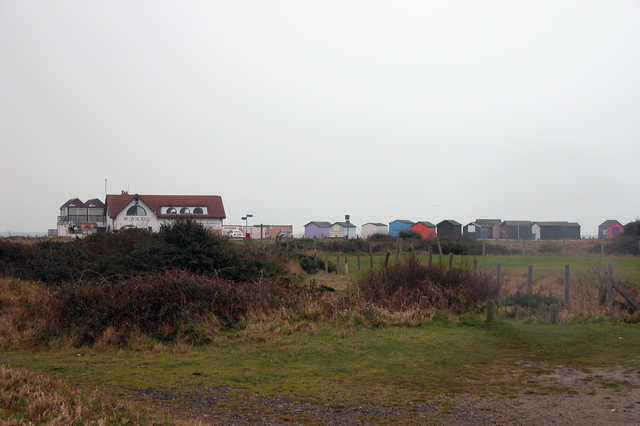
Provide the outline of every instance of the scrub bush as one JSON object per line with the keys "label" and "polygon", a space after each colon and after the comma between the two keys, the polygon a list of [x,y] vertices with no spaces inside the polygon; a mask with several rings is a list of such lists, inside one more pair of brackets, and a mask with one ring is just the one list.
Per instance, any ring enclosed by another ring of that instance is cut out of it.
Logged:
{"label": "scrub bush", "polygon": [[307,255],[301,254],[294,255],[295,256],[303,270],[308,274],[315,274],[320,270],[324,270],[324,260]]}
{"label": "scrub bush", "polygon": [[[457,237],[440,238],[440,245],[444,254],[465,255],[465,256],[478,255],[482,255],[482,241],[463,236]],[[520,251],[503,246],[504,245],[493,244],[485,242],[485,250],[486,254],[495,255],[515,255],[520,254]],[[415,248],[427,251],[430,247],[434,253],[438,253],[437,241],[434,239],[427,239]]]}
{"label": "scrub bush", "polygon": [[360,238],[355,239],[353,238],[349,239],[341,238],[324,239],[317,242],[317,249],[323,251],[331,252],[352,253],[368,251],[368,244],[367,240]]}
{"label": "scrub bush", "polygon": [[[640,254],[640,247],[639,245],[640,237],[632,236],[625,234],[614,238],[606,243],[605,248],[606,253],[612,255],[627,255],[636,256]],[[600,246],[596,245],[590,250],[594,253],[600,253]]]}
{"label": "scrub bush", "polygon": [[371,242],[391,242],[391,243],[395,242],[396,238],[390,235],[386,234],[377,233],[368,237],[368,241]]}
{"label": "scrub bush", "polygon": [[640,220],[635,220],[637,221],[627,223],[624,227],[623,235],[625,235],[629,237],[635,237],[640,240]]}
{"label": "scrub bush", "polygon": [[307,295],[307,290],[283,279],[274,279],[259,283],[249,282],[235,283],[215,277],[199,275],[184,271],[174,271],[138,276],[115,282],[90,283],[81,281],[54,289],[48,311],[49,323],[42,331],[41,341],[56,336],[71,336],[76,346],[92,345],[107,331],[118,336],[117,341],[125,345],[131,333],[138,332],[161,341],[184,339],[194,342],[207,343],[197,334],[205,331],[198,325],[204,323],[217,323],[221,327],[242,327],[247,321],[273,311],[294,306]]}
{"label": "scrub bush", "polygon": [[107,279],[111,281],[128,277],[174,269],[183,270],[199,274],[209,274],[235,281],[247,281],[276,276],[286,271],[280,259],[257,247],[233,244],[216,234],[206,230],[194,220],[181,219],[164,227],[163,231],[157,234],[135,228],[110,234],[98,233],[81,240],[66,242],[48,240],[34,245],[28,245],[0,240],[0,273],[17,278],[52,284],[70,283],[78,280],[91,281]]}
{"label": "scrub bush", "polygon": [[398,232],[398,237],[403,240],[414,240],[419,241],[423,239],[421,234],[415,231],[407,230],[402,230]]}
{"label": "scrub bush", "polygon": [[490,271],[474,271],[470,269],[454,267],[449,269],[443,266],[430,266],[420,263],[414,256],[405,261],[397,263],[391,266],[374,269],[365,274],[359,282],[360,295],[364,301],[389,310],[403,310],[417,307],[424,296],[421,307],[429,307],[457,312],[465,312],[477,306],[488,299],[496,299],[501,289]]}
{"label": "scrub bush", "polygon": [[502,300],[501,304],[505,306],[511,306],[524,308],[534,313],[546,312],[552,304],[558,304],[562,303],[559,299],[549,294],[547,296],[541,292],[532,293],[520,292],[520,291],[508,296]]}

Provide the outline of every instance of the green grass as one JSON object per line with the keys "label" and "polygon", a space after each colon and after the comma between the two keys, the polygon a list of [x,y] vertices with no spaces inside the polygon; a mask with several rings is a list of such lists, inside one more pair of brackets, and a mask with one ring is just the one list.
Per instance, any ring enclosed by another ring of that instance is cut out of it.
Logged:
{"label": "green grass", "polygon": [[[326,328],[313,333],[298,333],[274,337],[262,343],[222,336],[219,345],[182,350],[168,348],[158,353],[129,351],[93,352],[89,349],[43,352],[11,351],[0,354],[0,363],[12,368],[22,367],[63,379],[71,383],[102,384],[119,387],[151,387],[175,393],[186,386],[233,386],[233,398],[238,401],[250,394],[287,395],[303,400],[313,400],[328,404],[347,400],[357,403],[359,397],[371,398],[382,403],[392,403],[399,394],[418,399],[427,399],[439,393],[459,393],[513,395],[522,392],[536,393],[553,391],[540,385],[527,383],[527,378],[561,366],[583,369],[621,365],[637,367],[640,356],[640,327],[635,325],[593,324],[567,325],[541,325],[508,323],[468,325],[442,321],[415,328],[396,328],[348,331]],[[623,387],[623,383],[610,384]]]}
{"label": "green grass", "polygon": [[[476,258],[478,262],[478,267],[495,271],[497,265],[500,265],[502,271],[515,275],[526,275],[528,266],[533,265],[535,275],[551,275],[562,277],[564,273],[564,265],[568,264],[575,273],[586,271],[590,268],[601,266],[606,267],[607,263],[612,263],[614,268],[614,278],[625,281],[640,282],[640,257],[620,257],[578,256],[546,255],[528,256],[515,255],[507,256],[454,256],[453,265],[472,268]],[[350,274],[358,271],[357,254],[349,254],[347,256]],[[434,254],[432,258],[433,264],[448,266],[450,256]],[[360,271],[369,269],[371,262],[368,254],[360,254]],[[340,258],[341,273],[344,273],[344,263],[345,255],[330,254],[328,260],[334,263]],[[375,267],[384,264],[385,254],[373,254],[373,263]],[[422,263],[428,263],[428,254],[418,251],[417,256]],[[389,263],[396,262],[396,256],[393,252],[389,258]],[[411,254],[405,253],[401,255],[401,259],[406,259]],[[319,258],[324,259],[324,254],[318,254]]]}

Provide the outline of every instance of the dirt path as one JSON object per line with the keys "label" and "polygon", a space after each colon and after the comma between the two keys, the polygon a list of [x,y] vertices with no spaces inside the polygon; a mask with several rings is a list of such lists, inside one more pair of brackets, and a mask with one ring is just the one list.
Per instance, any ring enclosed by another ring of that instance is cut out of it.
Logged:
{"label": "dirt path", "polygon": [[[154,389],[121,389],[117,392],[109,392],[112,396],[132,398],[182,418],[196,419],[206,424],[221,425],[337,425],[405,424],[426,425],[530,425],[534,426],[553,425],[579,426],[588,425],[640,425],[640,372],[620,369],[595,369],[587,373],[571,369],[560,369],[549,375],[537,377],[529,381],[530,388],[525,389],[515,398],[488,397],[484,398],[468,395],[442,395],[425,402],[403,401],[403,395],[399,393],[397,402],[392,405],[374,404],[361,395],[353,395],[353,400],[338,405],[326,405],[319,401],[302,401],[292,396],[268,397],[254,393],[240,403],[232,402],[230,394],[235,388],[228,386],[206,387],[185,385],[183,392],[169,393]],[[537,395],[528,392],[551,388],[558,389],[553,394]]]}

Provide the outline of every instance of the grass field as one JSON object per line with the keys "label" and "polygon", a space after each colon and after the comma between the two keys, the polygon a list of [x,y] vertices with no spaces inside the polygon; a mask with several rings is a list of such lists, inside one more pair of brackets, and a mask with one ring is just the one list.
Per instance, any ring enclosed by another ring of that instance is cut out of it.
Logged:
{"label": "grass field", "polygon": [[[493,256],[453,256],[453,265],[470,268],[477,262],[478,268],[495,271],[499,267],[504,279],[506,292],[525,291],[529,266],[533,266],[533,291],[550,292],[558,297],[562,297],[565,265],[569,265],[571,282],[589,280],[593,272],[602,273],[609,263],[613,264],[614,279],[620,282],[636,299],[640,300],[640,257],[602,257],[594,255],[575,255],[571,256],[559,255],[523,255]],[[386,254],[360,255],[359,263],[360,267],[358,271],[358,255],[343,255],[317,253],[318,257],[334,263],[340,262],[340,274],[344,280],[357,281],[359,273],[366,273],[372,263],[375,267],[385,264]],[[436,265],[449,265],[450,256],[431,255],[431,262]],[[415,252],[416,257],[425,264],[429,262],[429,254],[420,252]],[[389,264],[399,261],[397,255],[393,254],[389,256]],[[400,261],[412,255],[405,252],[399,257]],[[345,257],[348,264],[349,275],[345,275]]]}
{"label": "grass field", "polygon": [[[459,322],[442,320],[411,328],[347,330],[317,325],[303,331],[296,331],[288,324],[272,325],[269,330],[258,329],[220,335],[218,343],[204,347],[165,347],[158,345],[148,350],[122,350],[94,351],[88,348],[42,352],[8,351],[0,354],[0,363],[13,368],[22,367],[60,379],[80,387],[101,387],[103,391],[143,401],[140,389],[151,389],[171,396],[177,405],[188,389],[230,387],[223,405],[231,411],[252,395],[281,396],[320,405],[369,403],[389,405],[430,400],[441,394],[472,394],[478,396],[514,397],[523,393],[543,395],[566,391],[562,388],[529,380],[560,367],[589,371],[593,368],[620,366],[636,376],[640,362],[640,327],[636,325],[610,324],[540,325],[503,322],[490,325],[471,319]],[[623,390],[632,384],[622,382],[613,384]]]}
{"label": "grass field", "polygon": [[[258,423],[265,417],[286,424],[293,418],[283,407],[293,401],[303,407],[294,419],[301,424],[327,424],[317,418],[306,418],[303,410],[321,407],[327,411],[343,406],[358,414],[359,424],[413,424],[417,414],[425,415],[424,404],[434,404],[451,413],[462,404],[457,396],[516,399],[522,396],[578,395],[578,391],[559,381],[540,379],[570,368],[585,373],[599,388],[622,394],[640,389],[640,327],[637,313],[612,314],[594,302],[594,311],[569,315],[576,306],[572,305],[561,324],[547,325],[545,314],[518,322],[498,316],[497,322],[487,324],[479,311],[457,315],[447,312],[425,311],[405,321],[375,321],[378,311],[361,308],[356,312],[338,303],[333,309],[333,321],[311,320],[303,315],[280,314],[247,322],[243,327],[212,330],[213,343],[197,347],[181,343],[163,344],[148,337],[134,336],[121,347],[106,344],[73,348],[62,341],[48,349],[33,350],[23,344],[5,348],[0,354],[0,364],[17,372],[21,368],[68,383],[72,389],[132,403],[185,417],[196,416],[203,404],[220,412],[242,415]],[[592,255],[585,242],[571,246],[526,246],[525,255],[499,256],[453,256],[453,265],[495,271],[498,265],[504,276],[504,294],[512,294],[525,288],[528,265],[533,265],[533,290],[562,297],[564,266],[570,264],[572,298],[585,294],[595,271],[601,271],[611,262],[616,280],[621,282],[640,300],[640,258]],[[91,418],[95,424],[175,424],[123,406],[113,411],[110,404],[93,401],[84,406],[100,408]],[[341,263],[341,273],[305,276],[318,284],[327,281],[355,288],[371,262],[368,255],[361,254],[359,272],[357,255],[347,255],[349,274],[344,273],[345,254],[331,253],[328,260]],[[0,420],[27,419],[26,424],[48,424],[52,416],[37,422],[29,405],[0,387]],[[15,283],[25,295],[35,291],[35,283]],[[450,256],[431,255],[433,264],[449,265]],[[360,410],[364,406],[388,408],[388,414]],[[602,368],[622,372],[613,379],[601,375]],[[373,255],[374,266],[384,264],[387,254]],[[339,301],[351,292],[322,293]],[[429,263],[429,254],[419,251],[413,254],[423,263]],[[100,422],[111,410],[118,415],[112,421]],[[32,385],[38,399],[45,384]],[[270,399],[271,404],[254,404],[257,400]],[[397,261],[395,253],[389,253],[389,263]],[[228,417],[220,417],[217,424],[227,424]],[[60,406],[68,406],[67,399],[60,397]],[[360,321],[353,318],[369,315],[373,317]],[[521,242],[504,242],[520,248]],[[413,255],[405,251],[400,260]],[[191,407],[189,413],[180,407]]]}

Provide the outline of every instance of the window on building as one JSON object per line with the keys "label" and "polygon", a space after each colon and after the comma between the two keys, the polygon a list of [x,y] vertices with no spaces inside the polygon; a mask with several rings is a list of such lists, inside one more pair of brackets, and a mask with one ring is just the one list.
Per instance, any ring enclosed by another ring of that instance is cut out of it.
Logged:
{"label": "window on building", "polygon": [[199,207],[196,207],[193,212],[195,214],[203,214],[203,209]]}
{"label": "window on building", "polygon": [[191,212],[189,208],[188,207],[184,207],[180,210],[180,214],[191,214]]}
{"label": "window on building", "polygon": [[169,214],[177,214],[177,209],[174,207],[170,207],[168,208],[166,213]]}
{"label": "window on building", "polygon": [[141,206],[139,205],[135,205],[130,207],[127,211],[126,215],[129,216],[146,216],[147,214],[146,210]]}

